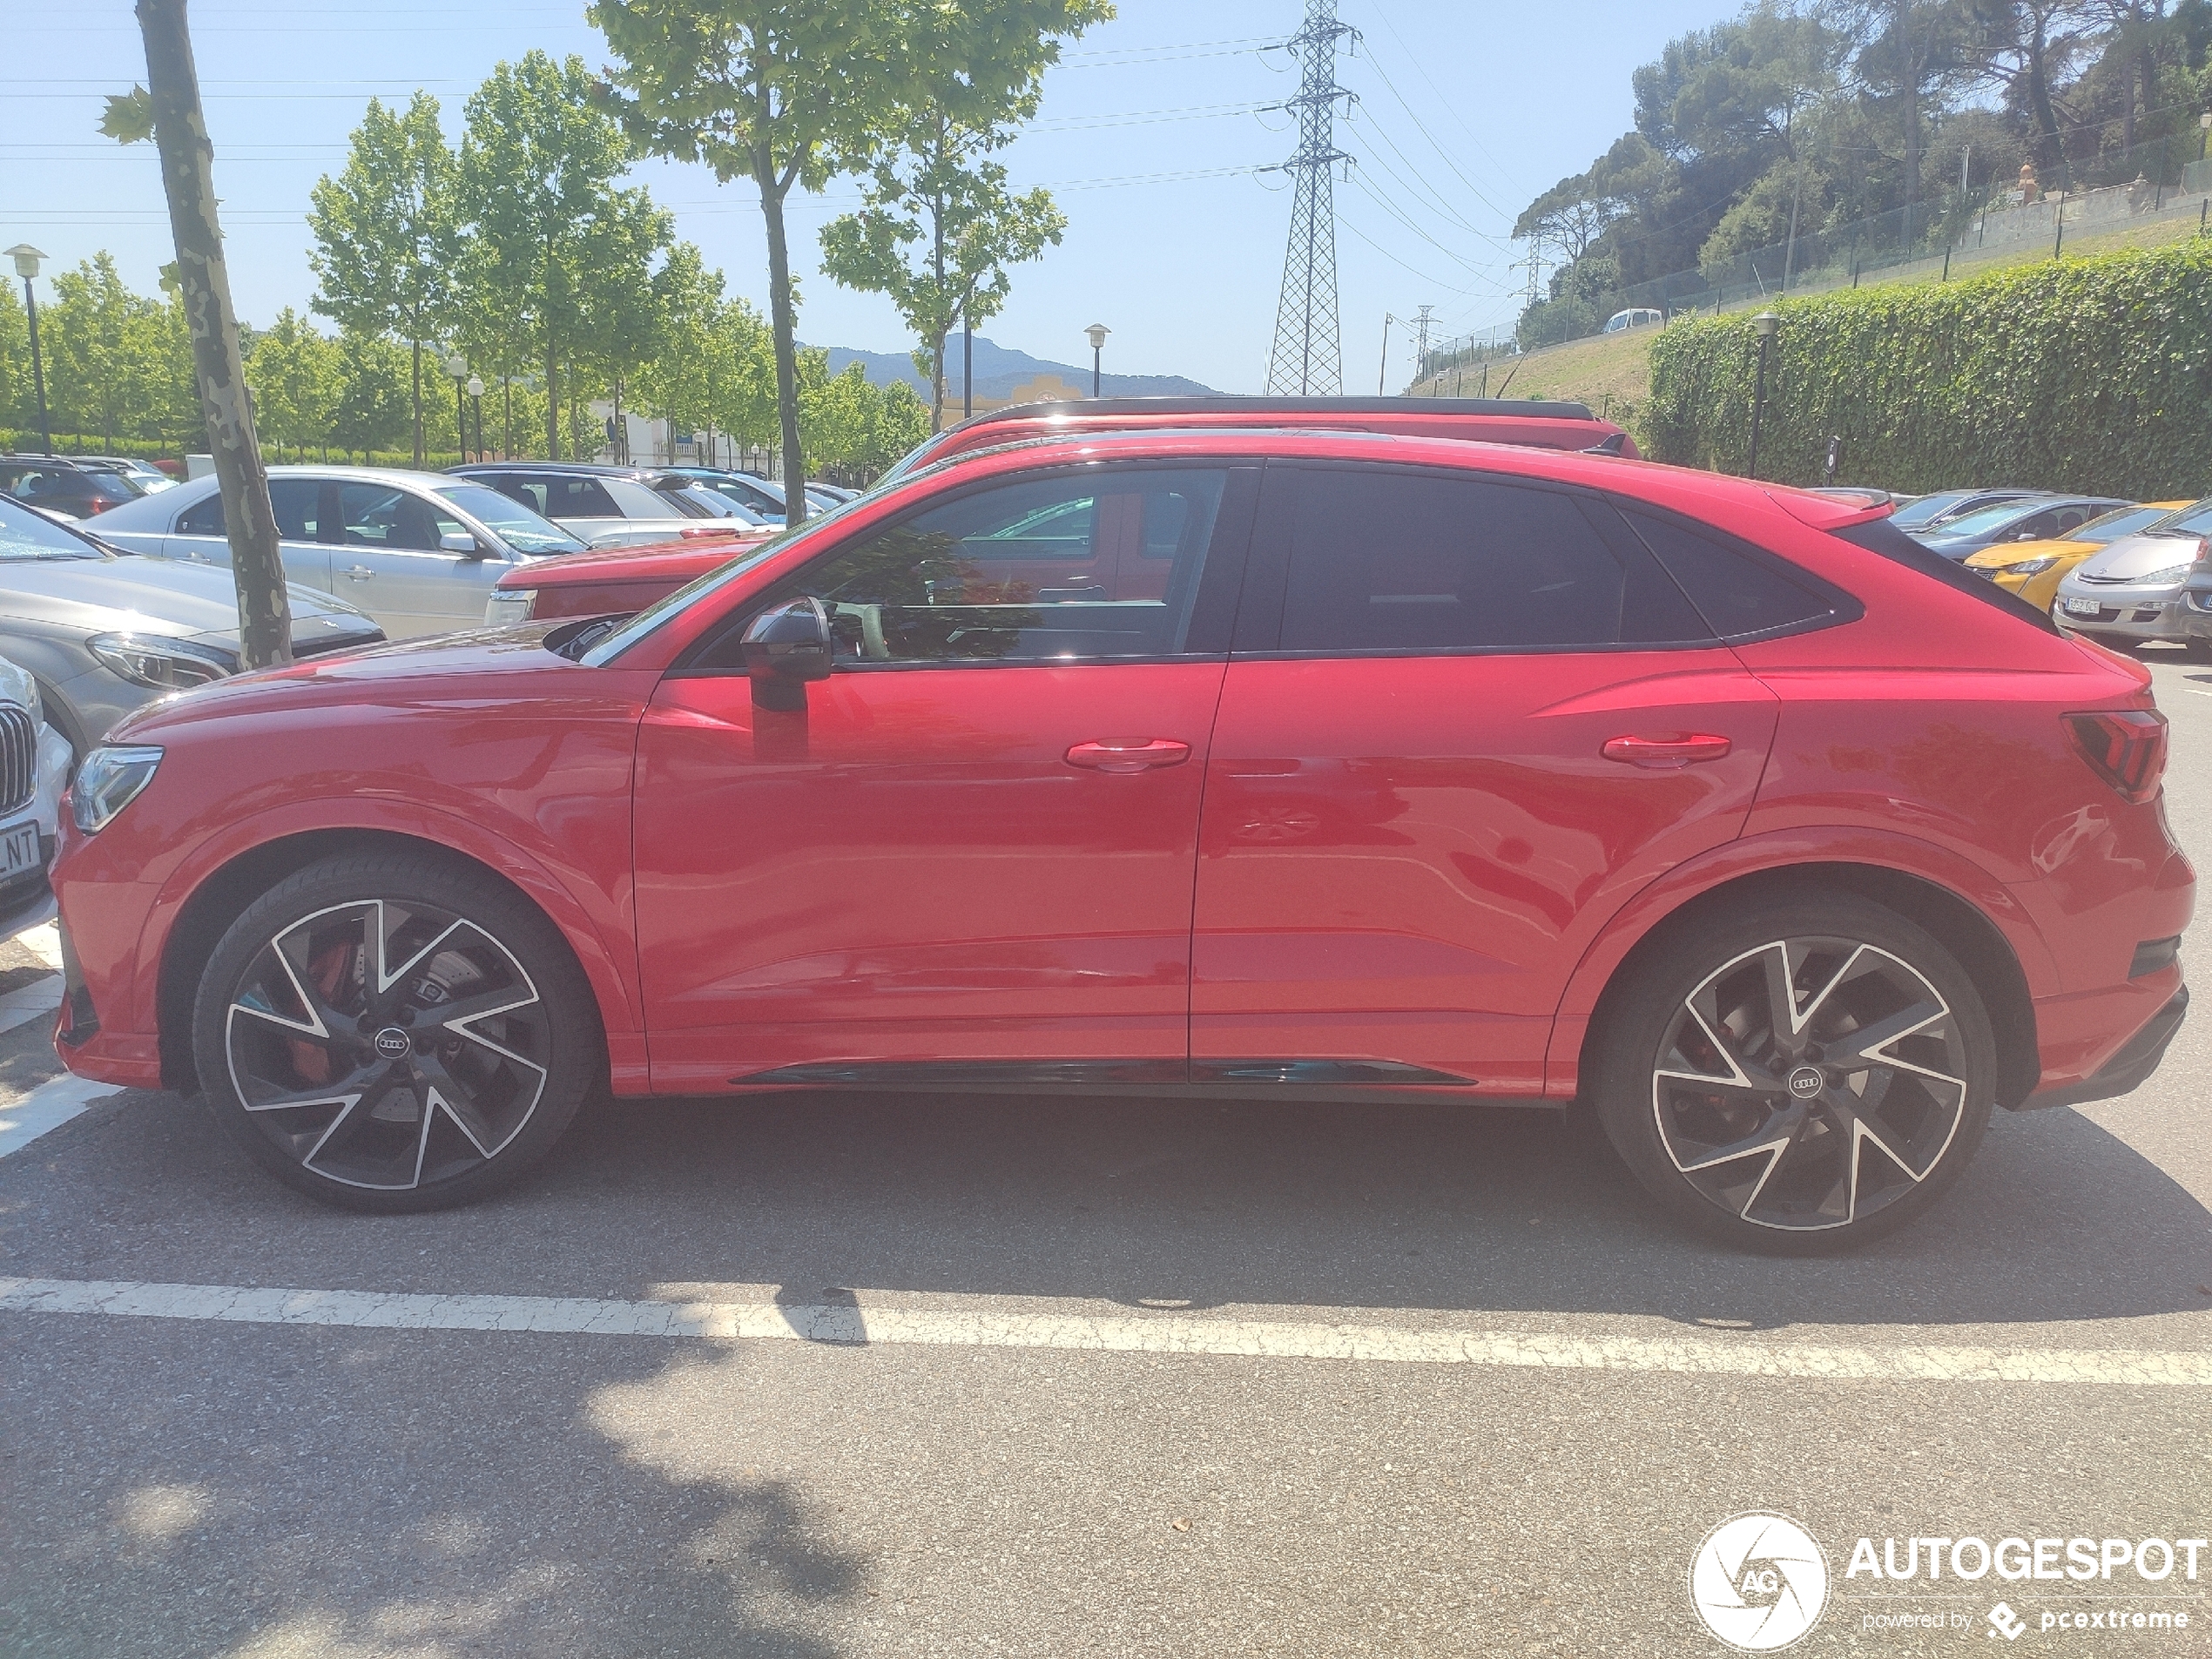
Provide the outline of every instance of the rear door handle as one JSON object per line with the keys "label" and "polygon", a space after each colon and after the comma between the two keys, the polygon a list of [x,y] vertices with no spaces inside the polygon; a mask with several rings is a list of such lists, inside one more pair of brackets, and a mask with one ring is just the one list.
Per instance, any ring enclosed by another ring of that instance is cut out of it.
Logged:
{"label": "rear door handle", "polygon": [[358,581],[369,579],[374,575],[374,570],[355,564],[341,573],[349,579]]}
{"label": "rear door handle", "polygon": [[1087,741],[1076,744],[1066,752],[1065,759],[1071,765],[1114,773],[1131,773],[1183,764],[1190,757],[1190,745],[1177,740],[1161,738],[1123,738]]}
{"label": "rear door handle", "polygon": [[1677,769],[1691,763],[1721,759],[1731,752],[1731,741],[1727,736],[1707,734],[1680,735],[1660,738],[1630,734],[1615,737],[1602,745],[1603,758],[1649,769]]}

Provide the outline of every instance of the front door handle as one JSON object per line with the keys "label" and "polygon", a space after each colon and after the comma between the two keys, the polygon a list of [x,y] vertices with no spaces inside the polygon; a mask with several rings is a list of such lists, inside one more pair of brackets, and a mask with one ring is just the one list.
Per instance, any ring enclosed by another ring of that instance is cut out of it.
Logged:
{"label": "front door handle", "polygon": [[374,575],[374,571],[368,567],[355,565],[347,569],[341,573],[348,579],[358,581],[370,579]]}
{"label": "front door handle", "polygon": [[1649,769],[1678,769],[1690,763],[1716,760],[1726,757],[1732,748],[1731,740],[1724,735],[1694,734],[1653,737],[1630,734],[1613,738],[1602,745],[1603,758]]}
{"label": "front door handle", "polygon": [[1183,764],[1192,752],[1188,743],[1165,738],[1124,738],[1078,742],[1068,750],[1064,759],[1071,765],[1114,773],[1132,773]]}

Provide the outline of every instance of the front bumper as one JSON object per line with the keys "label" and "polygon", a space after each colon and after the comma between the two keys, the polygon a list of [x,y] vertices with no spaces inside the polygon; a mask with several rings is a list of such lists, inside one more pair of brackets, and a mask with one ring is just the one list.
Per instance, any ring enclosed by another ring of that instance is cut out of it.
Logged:
{"label": "front bumper", "polygon": [[[2063,584],[2050,613],[2062,629],[2096,637],[2114,637],[2147,642],[2179,641],[2186,637],[2177,618],[2178,596],[2174,589],[2130,590],[2122,587],[2101,592],[2080,589]],[[2067,610],[2068,602],[2076,598],[2095,599],[2099,608],[2093,616]]]}
{"label": "front bumper", "polygon": [[2074,1105],[2117,1097],[2130,1092],[2154,1075],[2185,1017],[2190,996],[2186,985],[2180,987],[2155,1015],[2094,1075],[2080,1082],[2032,1093],[2021,1103],[2020,1109]]}

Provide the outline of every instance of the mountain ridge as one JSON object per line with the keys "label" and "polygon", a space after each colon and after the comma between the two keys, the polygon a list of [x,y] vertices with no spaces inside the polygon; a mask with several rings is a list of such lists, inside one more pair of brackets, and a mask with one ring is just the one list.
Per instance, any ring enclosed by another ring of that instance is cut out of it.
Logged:
{"label": "mountain ridge", "polygon": [[[1019,386],[1042,374],[1055,374],[1070,386],[1089,387],[1092,372],[1089,367],[1041,359],[1019,350],[1001,347],[979,334],[974,340],[974,393],[993,401],[1006,399]],[[828,369],[833,375],[859,361],[870,382],[881,386],[902,380],[927,401],[930,388],[907,353],[873,353],[848,347],[827,347]],[[1101,378],[1101,394],[1110,396],[1212,395],[1214,390],[1185,376],[1105,374]],[[961,395],[961,356],[960,338],[956,334],[947,341],[948,405],[957,408]]]}

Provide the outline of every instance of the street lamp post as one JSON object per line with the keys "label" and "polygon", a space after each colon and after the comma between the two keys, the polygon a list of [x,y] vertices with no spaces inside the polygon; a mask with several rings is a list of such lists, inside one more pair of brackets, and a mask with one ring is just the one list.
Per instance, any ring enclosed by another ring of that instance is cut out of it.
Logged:
{"label": "street lamp post", "polygon": [[1764,403],[1765,396],[1770,347],[1781,320],[1777,314],[1770,310],[1755,316],[1752,320],[1758,340],[1758,354],[1755,395],[1746,476],[1755,478]]}
{"label": "street lamp post", "polygon": [[2212,110],[2201,113],[2199,119],[2200,132],[2200,162],[2206,158],[2208,141],[2212,141]]}
{"label": "street lamp post", "polygon": [[467,389],[474,415],[475,434],[475,458],[480,464],[488,459],[484,450],[481,401],[485,388],[480,376],[471,374],[467,382]]}
{"label": "street lamp post", "polygon": [[1092,324],[1085,331],[1094,352],[1094,381],[1092,395],[1094,398],[1100,396],[1103,380],[1103,347],[1110,329],[1101,324]]}
{"label": "street lamp post", "polygon": [[37,308],[32,284],[45,254],[25,242],[6,251],[24,282],[40,433],[44,454],[54,454],[44,380]]}
{"label": "street lamp post", "polygon": [[462,452],[463,462],[467,460],[468,444],[466,414],[463,400],[464,382],[469,374],[466,357],[456,349],[447,356],[444,361],[445,370],[454,381],[455,395],[457,443]]}

